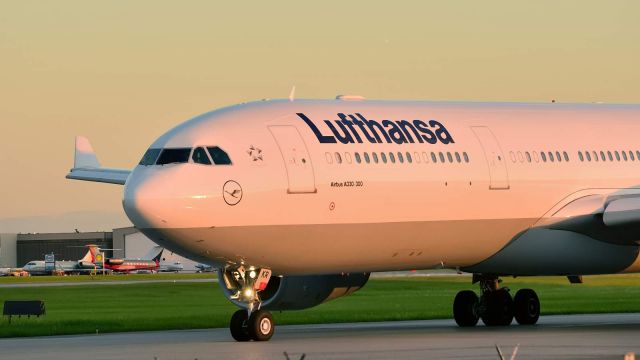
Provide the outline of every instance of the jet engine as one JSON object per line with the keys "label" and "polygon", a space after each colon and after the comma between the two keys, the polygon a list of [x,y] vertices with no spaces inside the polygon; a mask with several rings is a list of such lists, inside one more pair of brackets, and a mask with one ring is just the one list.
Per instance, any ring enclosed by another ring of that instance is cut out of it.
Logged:
{"label": "jet engine", "polygon": [[[271,310],[297,310],[309,308],[334,299],[351,294],[358,290],[365,285],[369,278],[370,273],[356,273],[352,274],[313,275],[295,276],[272,276],[266,288],[259,293],[262,309]],[[239,307],[247,308],[246,302],[238,301],[237,296],[242,290],[230,269],[218,269],[219,283],[226,297]]]}

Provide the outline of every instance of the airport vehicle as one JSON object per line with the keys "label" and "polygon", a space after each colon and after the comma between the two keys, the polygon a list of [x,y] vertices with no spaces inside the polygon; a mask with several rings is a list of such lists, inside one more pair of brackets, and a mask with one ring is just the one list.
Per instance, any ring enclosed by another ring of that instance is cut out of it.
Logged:
{"label": "airport vehicle", "polygon": [[237,341],[269,340],[275,327],[269,310],[304,309],[353,292],[365,285],[371,271],[450,268],[473,273],[473,283],[479,284],[480,296],[470,289],[459,292],[453,301],[454,318],[460,326],[472,327],[481,319],[488,326],[509,326],[514,317],[519,324],[536,324],[541,306],[534,289],[525,289],[513,294],[499,282],[502,276],[565,275],[578,282],[581,275],[640,271],[638,231],[640,224],[640,144],[634,135],[640,132],[640,105],[489,103],[406,101],[370,101],[357,96],[340,96],[333,100],[267,100],[227,107],[200,115],[170,130],[154,141],[133,170],[120,170],[101,167],[87,138],[77,137],[75,163],[66,178],[124,185],[123,206],[128,217],[144,234],[171,251],[217,267],[223,293],[241,309],[231,316],[230,332]]}
{"label": "airport vehicle", "polygon": [[164,249],[160,246],[156,246],[151,249],[148,254],[143,257],[138,259],[120,258],[106,258],[102,251],[107,250],[114,250],[112,249],[102,249],[95,245],[86,245],[89,247],[90,259],[91,263],[98,265],[98,268],[103,268],[109,271],[120,273],[127,273],[141,271],[158,271],[160,268],[160,260]]}

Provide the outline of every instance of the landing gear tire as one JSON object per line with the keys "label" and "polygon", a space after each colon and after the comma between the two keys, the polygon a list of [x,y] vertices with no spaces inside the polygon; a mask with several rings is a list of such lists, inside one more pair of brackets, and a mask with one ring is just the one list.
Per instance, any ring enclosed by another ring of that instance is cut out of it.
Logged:
{"label": "landing gear tire", "polygon": [[521,325],[533,325],[537,323],[540,315],[540,302],[536,293],[531,289],[521,289],[516,294],[514,298],[514,312],[516,321]]}
{"label": "landing gear tire", "polygon": [[247,323],[248,325],[247,330],[250,338],[255,341],[267,341],[273,336],[275,325],[271,313],[267,311],[263,310],[257,310],[251,314]]}
{"label": "landing gear tire", "polygon": [[453,308],[454,318],[459,327],[473,327],[478,323],[479,317],[477,313],[477,310],[479,299],[475,292],[468,290],[458,292],[454,300]]}
{"label": "landing gear tire", "polygon": [[507,326],[511,324],[514,316],[514,303],[507,289],[498,289],[498,290],[487,292],[483,294],[480,300],[481,304],[484,308],[481,318],[483,322],[486,326]]}
{"label": "landing gear tire", "polygon": [[247,310],[242,309],[236,311],[232,316],[230,322],[230,331],[233,339],[239,342],[245,342],[251,340],[248,330],[248,315]]}

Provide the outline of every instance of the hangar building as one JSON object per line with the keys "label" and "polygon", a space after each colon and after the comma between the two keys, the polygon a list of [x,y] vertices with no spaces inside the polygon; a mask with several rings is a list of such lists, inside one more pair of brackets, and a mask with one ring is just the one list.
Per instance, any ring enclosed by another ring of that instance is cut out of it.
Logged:
{"label": "hangar building", "polygon": [[[87,250],[85,245],[94,244],[106,249],[114,249],[105,252],[107,257],[122,258],[142,258],[155,244],[143,234],[133,227],[115,229],[111,232],[85,232],[63,233],[44,233],[12,234],[4,233],[0,234],[0,267],[20,267],[33,260],[44,260],[45,254],[54,253],[56,260],[78,260],[86,254]],[[184,271],[194,271],[196,263],[165,250],[162,260],[166,262],[180,262],[184,267]]]}

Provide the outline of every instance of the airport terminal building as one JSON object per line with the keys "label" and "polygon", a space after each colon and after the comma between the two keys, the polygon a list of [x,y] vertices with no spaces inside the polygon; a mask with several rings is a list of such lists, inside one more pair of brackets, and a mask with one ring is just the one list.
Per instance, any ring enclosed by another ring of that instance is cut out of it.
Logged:
{"label": "airport terminal building", "polygon": [[[62,233],[21,233],[17,234],[7,233],[0,234],[0,267],[21,267],[30,261],[37,260],[44,260],[44,255],[53,253],[56,260],[78,260],[86,254],[87,250],[86,245],[92,244],[97,245],[101,248],[114,250],[104,251],[107,257],[122,258],[142,258],[155,244],[143,234],[133,227],[114,229],[110,232],[84,232]],[[165,250],[162,257],[164,261],[178,261],[182,263],[185,271],[194,271],[196,263]]]}

